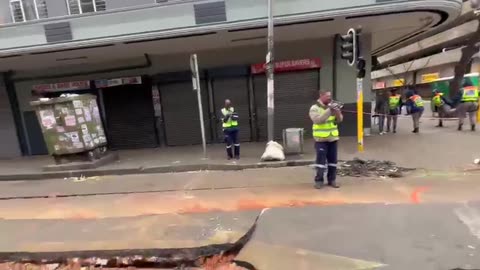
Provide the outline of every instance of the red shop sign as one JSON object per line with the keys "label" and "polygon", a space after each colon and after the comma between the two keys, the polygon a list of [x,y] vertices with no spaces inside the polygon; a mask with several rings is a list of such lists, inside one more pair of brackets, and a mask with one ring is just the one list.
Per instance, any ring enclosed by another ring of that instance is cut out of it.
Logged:
{"label": "red shop sign", "polygon": [[[275,72],[283,72],[300,70],[315,69],[321,67],[321,60],[318,58],[314,58],[310,59],[291,60],[275,62],[274,67]],[[265,73],[266,69],[266,63],[261,63],[259,64],[255,64],[251,65],[251,74],[258,74]]]}
{"label": "red shop sign", "polygon": [[386,83],[384,82],[376,82],[374,85],[374,89],[382,89],[386,88],[385,85],[386,87]]}
{"label": "red shop sign", "polygon": [[46,84],[34,85],[32,88],[33,90],[41,92],[57,92],[61,91],[78,90],[89,89],[90,87],[90,81],[74,81],[70,82],[63,82],[50,84]]}

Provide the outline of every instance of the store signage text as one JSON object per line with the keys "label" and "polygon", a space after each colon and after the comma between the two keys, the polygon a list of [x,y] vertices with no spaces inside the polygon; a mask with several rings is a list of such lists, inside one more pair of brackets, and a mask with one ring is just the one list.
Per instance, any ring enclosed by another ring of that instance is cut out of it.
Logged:
{"label": "store signage text", "polygon": [[435,81],[439,79],[440,78],[439,73],[430,73],[426,74],[423,74],[421,77],[421,82],[423,83],[427,83]]}
{"label": "store signage text", "polygon": [[117,86],[121,85],[136,84],[142,84],[142,80],[140,76],[136,76],[138,77],[129,77],[110,79],[96,80],[94,85],[98,88],[104,88]]}
{"label": "store signage text", "polygon": [[375,82],[374,89],[384,89],[386,87],[386,83],[384,82]]}
{"label": "store signage text", "polygon": [[32,87],[34,91],[43,92],[54,92],[67,91],[76,90],[89,89],[90,87],[90,81],[74,81],[70,82],[65,82],[49,84],[43,84],[35,85]]}
{"label": "store signage text", "polygon": [[[300,70],[315,69],[321,67],[321,62],[319,58],[314,58],[312,59],[307,59],[291,60],[275,62],[274,65],[274,72],[283,72]],[[251,65],[251,74],[258,74],[265,73],[266,69],[266,63],[255,64]]]}
{"label": "store signage text", "polygon": [[393,81],[393,86],[396,87],[400,87],[405,85],[405,79],[398,79]]}

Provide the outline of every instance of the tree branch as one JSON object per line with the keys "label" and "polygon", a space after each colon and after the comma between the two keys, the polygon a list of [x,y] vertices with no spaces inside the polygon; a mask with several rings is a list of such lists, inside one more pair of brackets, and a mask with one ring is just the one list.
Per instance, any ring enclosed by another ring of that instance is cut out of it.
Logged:
{"label": "tree branch", "polygon": [[476,16],[479,23],[476,31],[467,42],[461,51],[462,53],[461,57],[459,61],[455,66],[454,71],[454,77],[450,84],[450,95],[455,96],[460,90],[462,81],[464,76],[467,71],[466,69],[472,58],[479,51],[479,47],[477,44],[480,40],[480,17]]}

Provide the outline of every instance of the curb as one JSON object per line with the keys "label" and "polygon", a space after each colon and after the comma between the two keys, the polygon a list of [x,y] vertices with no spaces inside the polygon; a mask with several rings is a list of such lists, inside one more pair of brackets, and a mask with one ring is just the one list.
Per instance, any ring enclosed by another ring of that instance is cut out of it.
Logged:
{"label": "curb", "polygon": [[140,167],[120,169],[102,169],[82,170],[55,172],[43,172],[28,174],[10,174],[0,175],[0,181],[40,180],[59,179],[59,178],[104,176],[113,175],[118,176],[122,175],[145,174],[178,173],[176,172],[207,171],[237,171],[249,169],[274,168],[305,166],[313,164],[314,160],[288,160],[290,161],[268,162],[264,162],[245,164],[216,164],[212,163],[200,164],[178,165],[157,166],[151,167]]}

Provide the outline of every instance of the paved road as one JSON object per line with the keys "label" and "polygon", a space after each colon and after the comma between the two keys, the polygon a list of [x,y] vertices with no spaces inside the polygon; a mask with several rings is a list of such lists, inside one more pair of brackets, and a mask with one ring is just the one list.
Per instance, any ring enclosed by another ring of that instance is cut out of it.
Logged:
{"label": "paved road", "polygon": [[[201,172],[174,174],[145,175],[92,179],[82,182],[69,182],[65,180],[54,180],[45,183],[51,188],[57,185],[56,193],[47,198],[0,200],[0,251],[55,251],[174,247],[192,247],[215,243],[233,242],[246,232],[261,209],[271,208],[261,219],[253,239],[242,252],[239,258],[254,263],[260,269],[269,270],[296,269],[423,269],[480,268],[480,257],[477,251],[480,247],[480,203],[476,201],[480,192],[479,175],[474,173],[445,172],[429,173],[419,171],[403,179],[373,179],[342,178],[342,189],[314,190],[310,181],[313,172],[308,168],[282,168],[263,170],[250,170],[238,172]],[[41,195],[50,190],[35,182],[0,183],[2,196],[21,195]],[[99,193],[110,191],[109,195],[93,195],[92,191]]]}

